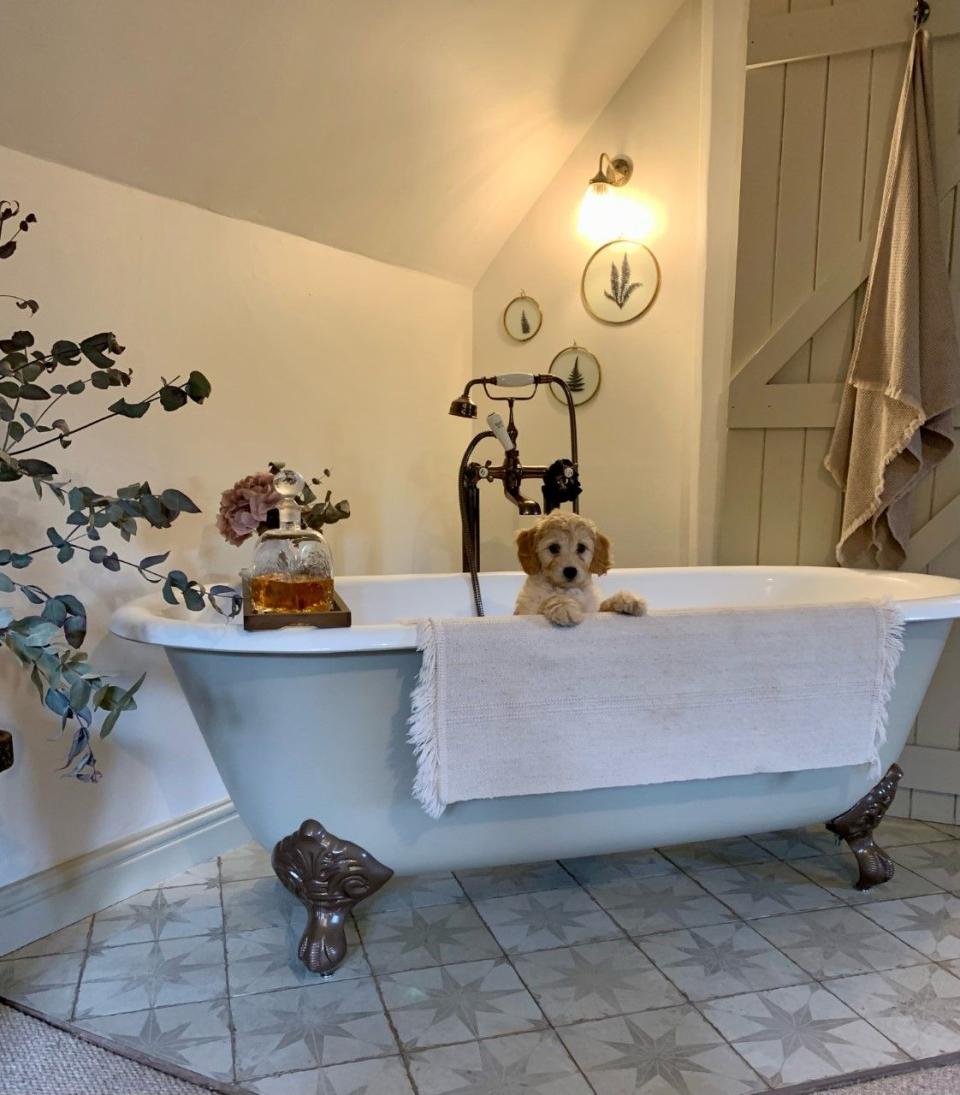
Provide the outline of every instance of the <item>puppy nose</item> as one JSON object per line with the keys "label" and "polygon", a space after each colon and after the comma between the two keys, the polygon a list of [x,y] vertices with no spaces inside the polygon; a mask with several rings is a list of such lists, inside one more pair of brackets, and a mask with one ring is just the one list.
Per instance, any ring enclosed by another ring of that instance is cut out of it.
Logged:
{"label": "puppy nose", "polygon": [[566,580],[571,581],[577,577],[578,571],[576,567],[568,566],[563,569],[563,575]]}

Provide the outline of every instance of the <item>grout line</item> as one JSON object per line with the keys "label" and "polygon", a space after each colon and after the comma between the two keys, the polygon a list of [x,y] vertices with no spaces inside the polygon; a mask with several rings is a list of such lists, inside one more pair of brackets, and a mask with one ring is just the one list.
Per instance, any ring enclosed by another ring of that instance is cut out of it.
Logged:
{"label": "grout line", "polygon": [[222,870],[221,857],[217,856],[217,871],[218,891],[220,903],[225,984],[228,1029],[230,1038],[231,1066],[233,1082],[238,1083],[236,1051],[236,1031],[233,1017],[227,946],[227,931],[223,890]]}
{"label": "grout line", "polygon": [[83,949],[81,963],[78,977],[68,1018],[71,1022],[75,1019],[76,1011],[78,1004],[81,985],[85,972],[90,950],[96,913],[91,916],[86,935],[86,941]]}

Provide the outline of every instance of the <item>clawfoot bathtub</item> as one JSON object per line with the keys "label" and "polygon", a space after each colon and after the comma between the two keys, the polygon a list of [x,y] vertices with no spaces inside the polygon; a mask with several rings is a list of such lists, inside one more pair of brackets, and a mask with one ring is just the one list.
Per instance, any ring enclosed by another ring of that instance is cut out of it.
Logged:
{"label": "clawfoot bathtub", "polygon": [[[875,885],[892,876],[892,865],[871,837],[893,796],[900,773],[896,765],[954,619],[960,615],[960,582],[933,576],[794,567],[613,570],[603,585],[644,595],[653,611],[666,608],[822,603],[887,598],[900,604],[908,624],[888,717],[888,738],[880,756],[886,775],[874,788],[866,766],[751,775],[626,788],[466,802],[450,807],[439,820],[430,820],[411,795],[415,760],[405,737],[410,695],[420,663],[412,620],[425,616],[470,615],[469,581],[462,575],[345,578],[337,588],[353,611],[354,628],[339,630],[290,629],[249,633],[209,612],[198,617],[149,597],[125,606],[114,615],[112,630],[123,638],[164,647],[239,815],[258,841],[273,848],[277,875],[309,908],[300,957],[313,969],[329,973],[344,957],[343,921],[353,904],[384,884],[391,874],[488,866],[620,851],[824,822],[853,849],[861,868],[860,887]],[[483,596],[489,615],[510,613],[522,574],[483,574]]]}

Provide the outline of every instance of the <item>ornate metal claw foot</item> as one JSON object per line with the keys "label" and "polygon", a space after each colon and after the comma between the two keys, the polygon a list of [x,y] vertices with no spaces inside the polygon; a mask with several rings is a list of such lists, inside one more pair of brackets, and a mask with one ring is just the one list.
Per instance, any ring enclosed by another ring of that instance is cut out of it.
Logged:
{"label": "ornate metal claw foot", "polygon": [[281,883],[306,906],[308,916],[306,927],[299,946],[298,955],[309,970],[323,974],[332,973],[346,957],[345,919],[355,904],[380,889],[394,875],[392,871],[359,846],[332,835],[317,821],[309,819],[303,822],[297,832],[281,839],[273,849],[272,865]]}
{"label": "ornate metal claw foot", "polygon": [[898,784],[903,774],[899,766],[894,763],[877,785],[847,811],[826,824],[827,829],[843,839],[854,853],[859,866],[859,877],[854,887],[859,890],[866,890],[890,880],[894,874],[894,865],[890,858],[874,841],[873,832],[882,820],[895,795]]}

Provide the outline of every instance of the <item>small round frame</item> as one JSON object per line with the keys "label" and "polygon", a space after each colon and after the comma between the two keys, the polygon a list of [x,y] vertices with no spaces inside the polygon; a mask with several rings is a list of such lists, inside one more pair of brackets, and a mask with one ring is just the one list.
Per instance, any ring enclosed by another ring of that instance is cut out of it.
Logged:
{"label": "small round frame", "polygon": [[521,294],[510,301],[504,310],[502,318],[504,330],[509,337],[519,342],[526,342],[533,338],[540,330],[543,318],[541,308],[538,302],[521,291]]}
{"label": "small round frame", "polygon": [[[559,352],[553,359],[548,369],[549,373],[564,380],[569,388],[575,405],[580,406],[592,400],[598,392],[601,381],[601,368],[596,356],[584,348],[575,343]],[[556,386],[550,385],[550,392],[561,404],[566,405],[566,401],[561,391]]]}
{"label": "small round frame", "polygon": [[639,318],[652,306],[660,286],[660,270],[656,258],[646,246],[636,240],[618,239],[601,246],[587,261],[581,281],[581,293],[584,306],[590,315],[601,322],[613,325],[629,323]]}

